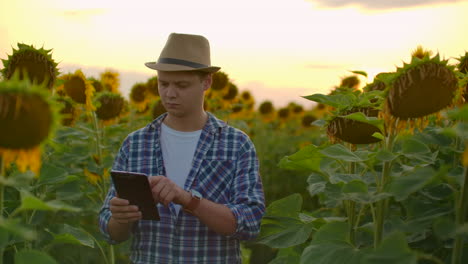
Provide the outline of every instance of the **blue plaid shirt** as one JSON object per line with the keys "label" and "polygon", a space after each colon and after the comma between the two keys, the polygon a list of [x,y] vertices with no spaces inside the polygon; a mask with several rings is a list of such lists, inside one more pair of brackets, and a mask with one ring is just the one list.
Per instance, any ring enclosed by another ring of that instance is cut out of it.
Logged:
{"label": "blue plaid shirt", "polygon": [[[160,221],[142,220],[135,223],[132,230],[133,237],[130,260],[134,263],[241,263],[240,240],[247,240],[255,238],[259,232],[261,219],[265,210],[265,204],[263,190],[259,172],[259,166],[254,145],[245,133],[230,126],[208,113],[209,117],[200,137],[189,174],[184,187],[185,191],[193,189],[201,193],[203,197],[209,200],[229,207],[232,211],[237,222],[236,232],[232,235],[228,236],[218,234],[211,230],[194,216],[186,213],[182,210],[177,215],[173,203],[168,207],[158,204],[157,206],[161,217]],[[160,140],[161,124],[166,114],[164,114],[145,127],[132,133],[125,139],[115,160],[113,169],[123,171],[139,172],[149,175],[165,175]],[[111,214],[109,207],[109,200],[116,195],[112,184],[99,215],[99,223],[101,231],[110,243],[116,243],[110,239],[107,227]]]}

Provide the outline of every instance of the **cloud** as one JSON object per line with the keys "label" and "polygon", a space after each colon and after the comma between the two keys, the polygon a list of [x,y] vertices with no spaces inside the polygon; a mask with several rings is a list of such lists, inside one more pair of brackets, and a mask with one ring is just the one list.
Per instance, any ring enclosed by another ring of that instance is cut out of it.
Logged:
{"label": "cloud", "polygon": [[64,17],[70,19],[87,19],[104,14],[108,12],[108,9],[104,8],[86,8],[82,9],[71,9],[63,10],[59,11],[59,14]]}
{"label": "cloud", "polygon": [[446,4],[462,2],[467,0],[307,0],[310,2],[316,3],[322,7],[336,8],[356,5],[368,9],[372,9],[376,10],[383,9],[393,9],[415,7],[426,6],[434,4]]}

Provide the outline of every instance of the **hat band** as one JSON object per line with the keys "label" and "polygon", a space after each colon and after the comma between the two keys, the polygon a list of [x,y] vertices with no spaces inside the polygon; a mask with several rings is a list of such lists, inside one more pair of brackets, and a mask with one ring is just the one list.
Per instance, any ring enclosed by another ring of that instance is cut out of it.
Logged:
{"label": "hat band", "polygon": [[173,64],[185,66],[193,68],[206,68],[210,66],[194,62],[179,59],[171,58],[159,58],[158,61],[158,63],[171,64]]}

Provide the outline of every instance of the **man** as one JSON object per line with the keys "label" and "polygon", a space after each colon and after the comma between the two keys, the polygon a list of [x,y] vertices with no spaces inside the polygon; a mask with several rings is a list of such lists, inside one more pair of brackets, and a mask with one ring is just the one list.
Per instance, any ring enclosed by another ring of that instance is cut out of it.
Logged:
{"label": "man", "polygon": [[211,86],[213,73],[221,69],[211,65],[209,42],[204,36],[172,33],[169,37],[157,62],[145,63],[147,67],[157,70],[159,93],[163,104],[167,111],[145,127],[130,134],[124,141],[114,163],[113,170],[137,172],[151,175],[148,179],[161,217],[160,221],[142,220],[140,211],[126,200],[118,198],[112,185],[101,210],[99,220],[100,228],[110,243],[117,243],[133,237],[130,260],[135,264],[148,263],[241,263],[240,240],[252,239],[258,235],[261,221],[265,209],[263,189],[259,175],[258,161],[254,146],[246,134],[228,125],[203,109],[204,93]]}

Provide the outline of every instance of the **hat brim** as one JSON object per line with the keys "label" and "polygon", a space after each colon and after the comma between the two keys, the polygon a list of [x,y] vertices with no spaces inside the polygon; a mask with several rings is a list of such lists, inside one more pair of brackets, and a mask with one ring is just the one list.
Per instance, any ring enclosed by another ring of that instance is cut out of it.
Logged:
{"label": "hat brim", "polygon": [[213,66],[201,68],[195,68],[187,66],[174,64],[169,64],[154,62],[148,62],[144,65],[151,69],[155,70],[166,71],[199,71],[211,73],[214,73],[220,70],[220,67]]}

